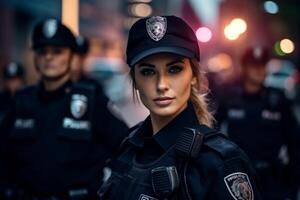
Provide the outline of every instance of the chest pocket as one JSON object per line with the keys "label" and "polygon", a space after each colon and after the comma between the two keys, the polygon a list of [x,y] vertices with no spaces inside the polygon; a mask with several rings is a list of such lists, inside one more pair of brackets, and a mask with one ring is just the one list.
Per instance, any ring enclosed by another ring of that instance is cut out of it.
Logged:
{"label": "chest pocket", "polygon": [[36,120],[33,118],[16,118],[13,125],[14,127],[12,132],[10,136],[10,139],[20,141],[33,141],[35,140],[37,135],[36,130]]}
{"label": "chest pocket", "polygon": [[95,88],[91,86],[82,84],[74,84],[71,92],[69,95],[69,101],[67,105],[66,111],[66,115],[62,119],[61,124],[61,128],[57,135],[61,138],[67,140],[86,142],[91,141],[93,136],[92,135],[92,118],[93,120],[92,112],[92,108],[95,104],[94,99]]}

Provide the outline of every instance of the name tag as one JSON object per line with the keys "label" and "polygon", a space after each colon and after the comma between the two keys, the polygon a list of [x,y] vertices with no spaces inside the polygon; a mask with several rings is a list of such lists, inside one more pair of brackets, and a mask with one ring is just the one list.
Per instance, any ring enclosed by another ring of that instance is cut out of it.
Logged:
{"label": "name tag", "polygon": [[281,119],[281,114],[280,112],[265,110],[263,110],[262,113],[262,118],[265,119],[271,120],[278,121]]}
{"label": "name tag", "polygon": [[90,126],[91,126],[89,121],[83,120],[85,121],[81,120],[76,120],[69,118],[64,118],[63,121],[63,128],[69,129],[84,130],[90,130]]}
{"label": "name tag", "polygon": [[241,109],[229,109],[227,113],[227,114],[229,118],[242,119],[245,117],[245,111]]}
{"label": "name tag", "polygon": [[15,121],[14,126],[16,129],[32,129],[34,127],[35,121],[34,119],[21,119],[17,118]]}

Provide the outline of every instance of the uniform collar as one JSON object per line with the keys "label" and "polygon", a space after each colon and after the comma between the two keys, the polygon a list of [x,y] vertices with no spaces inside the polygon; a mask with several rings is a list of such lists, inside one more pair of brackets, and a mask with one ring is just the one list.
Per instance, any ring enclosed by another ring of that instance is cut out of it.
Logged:
{"label": "uniform collar", "polygon": [[43,82],[42,84],[42,80],[39,84],[38,87],[39,98],[40,97],[42,101],[47,102],[51,101],[55,99],[60,99],[60,98],[65,96],[69,91],[70,93],[70,88],[72,84],[73,83],[69,80],[68,80],[61,86],[57,89],[53,91],[46,91]]}
{"label": "uniform collar", "polygon": [[153,133],[151,124],[151,120],[149,116],[146,119],[136,131],[133,135],[133,136],[129,138],[129,141],[136,146],[142,148],[144,145],[144,140],[147,138],[151,137],[165,150],[169,149],[170,147],[176,143],[177,139],[182,132],[185,127],[191,127],[196,125],[199,124],[196,114],[193,107],[192,103],[188,103],[188,104],[187,108],[183,110],[180,114],[164,127],[157,133],[153,136],[152,133]]}

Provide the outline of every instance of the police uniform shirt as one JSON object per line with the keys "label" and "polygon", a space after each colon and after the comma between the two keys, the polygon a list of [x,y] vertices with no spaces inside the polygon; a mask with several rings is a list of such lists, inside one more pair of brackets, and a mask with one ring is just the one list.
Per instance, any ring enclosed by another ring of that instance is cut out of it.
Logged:
{"label": "police uniform shirt", "polygon": [[[95,195],[102,179],[102,168],[106,159],[112,156],[117,150],[119,145],[126,135],[127,127],[124,123],[113,116],[107,108],[107,98],[97,90],[89,89],[85,86],[74,84],[69,81],[58,89],[50,92],[45,90],[42,83],[36,86],[31,86],[19,91],[16,95],[16,99],[15,110],[9,114],[5,120],[6,121],[1,132],[6,133],[9,140],[8,146],[6,150],[11,160],[9,169],[18,187],[32,193],[33,196],[38,195],[52,196],[69,195],[70,191],[79,191],[91,195]],[[86,95],[87,101],[87,107],[80,117],[76,118],[73,114],[79,114],[79,110],[72,112],[74,108],[73,104],[78,103],[72,97],[84,97],[79,95]]]}
{"label": "police uniform shirt", "polygon": [[[167,161],[173,159],[178,160],[182,159],[178,155],[170,153],[175,146],[182,130],[186,127],[194,127],[199,124],[193,107],[190,102],[188,107],[174,119],[157,133],[152,136],[151,122],[149,117],[130,135],[126,147],[123,148],[125,153],[120,155],[118,160],[112,164],[113,173],[111,178],[99,189],[100,199],[125,199],[160,199],[149,188],[145,189],[147,182],[147,177],[149,174],[148,167],[151,172],[151,167],[160,165],[159,163],[164,163],[163,166],[172,165]],[[184,188],[184,184],[188,183],[189,195],[194,199],[246,199],[260,199],[255,175],[244,154],[240,152],[239,148],[224,138],[217,137],[213,139],[217,144],[221,144],[216,151],[205,145],[200,152],[198,158],[188,158],[191,162],[188,166],[186,180],[181,179],[183,174],[180,162],[176,164],[177,171],[180,178],[179,193],[176,194],[179,199],[186,199]],[[133,156],[127,155],[131,148],[133,149]],[[132,177],[135,181],[129,181],[127,177]],[[237,185],[245,190],[244,191],[238,190]],[[122,177],[123,174],[125,178],[121,178],[120,183],[117,177]],[[235,152],[228,156],[228,152]],[[111,195],[114,193],[118,193],[118,195]],[[169,158],[165,156],[170,154]],[[212,130],[207,127],[208,130]]]}
{"label": "police uniform shirt", "polygon": [[6,113],[10,108],[13,101],[13,98],[9,91],[5,90],[4,91],[0,91],[0,124],[1,122],[4,117]]}

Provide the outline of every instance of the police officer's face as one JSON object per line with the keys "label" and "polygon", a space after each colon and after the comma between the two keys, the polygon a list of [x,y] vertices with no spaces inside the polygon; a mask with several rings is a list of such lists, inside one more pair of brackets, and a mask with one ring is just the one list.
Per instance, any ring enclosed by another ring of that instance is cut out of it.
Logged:
{"label": "police officer's face", "polygon": [[139,91],[140,96],[143,104],[150,110],[151,116],[166,117],[174,117],[186,108],[188,99],[190,98],[191,86],[197,82],[196,77],[194,77],[189,59],[180,57],[170,54],[159,54],[157,55],[149,56],[135,65],[135,77],[136,87]]}
{"label": "police officer's face", "polygon": [[252,84],[258,85],[262,85],[263,84],[266,77],[266,68],[264,64],[246,64],[248,65],[244,66],[244,75],[245,81],[247,81]]}
{"label": "police officer's face", "polygon": [[45,46],[35,50],[35,62],[36,66],[41,74],[43,78],[54,79],[67,75],[69,72],[71,57],[71,53],[72,55],[70,48],[65,47],[49,46]]}

